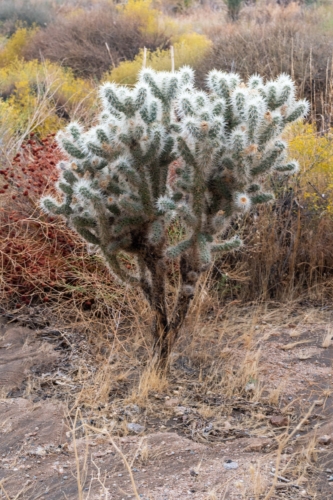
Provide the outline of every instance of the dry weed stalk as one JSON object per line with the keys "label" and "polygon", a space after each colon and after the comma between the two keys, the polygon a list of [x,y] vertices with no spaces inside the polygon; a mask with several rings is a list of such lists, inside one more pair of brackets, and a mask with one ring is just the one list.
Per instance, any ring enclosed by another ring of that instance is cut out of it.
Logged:
{"label": "dry weed stalk", "polygon": [[84,429],[87,430],[93,431],[95,433],[99,433],[103,435],[108,436],[108,438],[113,447],[119,455],[121,458],[129,475],[134,495],[137,500],[141,500],[140,495],[139,495],[135,481],[131,467],[131,466],[126,457],[111,435],[105,428],[99,429],[95,427],[92,427],[87,424],[84,424]]}
{"label": "dry weed stalk", "polygon": [[302,427],[312,413],[315,407],[314,403],[310,408],[305,416],[301,420],[291,433],[289,433],[289,429],[286,430],[284,434],[280,435],[278,439],[278,447],[276,460],[275,467],[275,472],[273,480],[271,487],[265,496],[263,500],[269,500],[275,492],[275,488],[278,480],[280,464],[281,460],[282,453],[288,444],[295,435]]}

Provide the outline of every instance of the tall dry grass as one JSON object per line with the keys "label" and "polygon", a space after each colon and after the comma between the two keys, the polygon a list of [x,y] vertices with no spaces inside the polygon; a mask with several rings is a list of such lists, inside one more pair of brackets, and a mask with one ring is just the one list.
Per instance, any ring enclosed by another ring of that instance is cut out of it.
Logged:
{"label": "tall dry grass", "polygon": [[244,246],[239,252],[227,255],[215,264],[216,286],[222,297],[250,301],[263,301],[272,299],[282,301],[300,298],[311,300],[328,300],[333,295],[333,218],[323,210],[314,210],[303,197],[301,191],[297,189],[296,179],[272,205],[263,207],[239,221],[235,221],[233,230],[243,237]]}

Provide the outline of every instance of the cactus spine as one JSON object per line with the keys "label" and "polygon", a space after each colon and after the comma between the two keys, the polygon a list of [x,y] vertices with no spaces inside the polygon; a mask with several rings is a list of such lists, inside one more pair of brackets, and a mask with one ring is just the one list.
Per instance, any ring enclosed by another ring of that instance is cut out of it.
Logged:
{"label": "cactus spine", "polygon": [[[73,228],[89,243],[100,249],[111,272],[121,281],[141,287],[155,314],[153,332],[156,355],[160,364],[164,366],[186,316],[199,275],[210,266],[214,255],[237,248],[242,244],[238,237],[224,242],[223,235],[235,213],[248,211],[255,205],[268,202],[274,196],[262,189],[264,178],[270,173],[291,174],[297,170],[297,163],[287,160],[287,144],[281,140],[281,134],[286,125],[305,116],[309,108],[307,101],[296,101],[294,85],[287,75],[281,75],[277,80],[264,83],[259,76],[252,76],[245,85],[238,75],[212,71],[207,76],[208,93],[195,89],[193,70],[186,67],[172,73],[143,70],[134,89],[107,83],[100,88],[102,109],[97,125],[86,131],[77,123],[70,124],[65,131],[58,134],[58,142],[68,156],[68,161],[61,166],[61,177],[57,186],[62,195],[61,203],[49,196],[40,201],[45,212],[65,216]],[[179,259],[181,284],[173,313],[168,316],[165,297],[167,274],[167,264],[169,259]],[[167,236],[168,227],[176,219],[183,227],[184,239],[171,246]],[[137,272],[131,274],[122,266],[120,256],[124,251],[136,258]]]}

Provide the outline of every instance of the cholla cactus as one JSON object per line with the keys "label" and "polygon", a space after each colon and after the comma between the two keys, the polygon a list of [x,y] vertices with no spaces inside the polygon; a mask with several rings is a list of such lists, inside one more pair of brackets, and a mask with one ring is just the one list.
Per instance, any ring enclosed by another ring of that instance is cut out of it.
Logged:
{"label": "cholla cactus", "polygon": [[[65,131],[58,134],[58,140],[69,160],[60,163],[61,177],[57,186],[63,197],[61,203],[48,196],[41,201],[44,211],[66,217],[71,225],[88,243],[99,247],[112,273],[123,282],[141,287],[155,314],[153,333],[157,358],[164,366],[186,315],[200,274],[210,266],[214,255],[237,248],[242,244],[238,237],[224,242],[223,236],[235,212],[247,212],[252,206],[270,201],[274,195],[263,191],[262,182],[270,173],[290,174],[297,170],[296,162],[287,160],[287,145],[281,138],[281,133],[287,124],[299,119],[307,113],[308,102],[296,100],[293,82],[286,74],[264,84],[260,76],[252,76],[245,85],[238,75],[212,71],[207,78],[208,93],[194,88],[194,73],[189,67],[172,73],[143,70],[134,89],[107,83],[100,88],[102,111],[96,126],[86,131],[77,123],[70,124]],[[173,313],[168,316],[165,297],[168,260],[180,259],[180,287]],[[183,225],[185,237],[172,246],[168,243],[167,229],[175,219]],[[131,274],[122,266],[120,256],[125,252],[136,257],[137,272]]]}

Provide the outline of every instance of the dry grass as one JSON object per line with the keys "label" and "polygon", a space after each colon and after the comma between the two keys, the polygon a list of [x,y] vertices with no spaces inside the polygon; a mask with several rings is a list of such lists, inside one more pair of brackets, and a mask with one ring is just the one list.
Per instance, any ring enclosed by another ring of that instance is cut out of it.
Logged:
{"label": "dry grass", "polygon": [[[80,407],[80,422],[94,421],[93,426],[84,424],[84,430],[72,424],[80,439],[84,433],[89,439],[105,434],[115,447],[128,472],[135,462],[149,468],[159,456],[151,452],[143,439],[138,449],[131,457],[121,452],[117,439],[128,434],[127,423],[140,423],[150,432],[177,427],[177,432],[201,443],[218,442],[249,429],[252,436],[269,436],[276,441],[276,450],[250,465],[251,484],[242,490],[243,498],[270,499],[279,475],[300,486],[315,465],[317,451],[315,438],[309,440],[307,444],[290,455],[285,455],[285,449],[294,443],[294,437],[308,422],[314,407],[298,414],[282,401],[287,389],[283,381],[274,388],[265,382],[265,358],[262,352],[263,341],[293,323],[302,332],[311,325],[329,320],[326,311],[311,309],[306,314],[293,303],[283,309],[269,305],[253,307],[234,305],[220,307],[210,295],[203,293],[206,287],[202,283],[173,359],[171,374],[167,380],[152,372],[149,365],[150,353],[150,340],[146,325],[150,318],[145,303],[128,290],[126,297],[127,313],[117,321],[100,320],[88,312],[68,310],[53,310],[59,321],[59,312],[63,312],[62,326],[56,325],[71,345],[70,358],[74,371],[66,376],[76,388],[73,392],[64,384],[56,388],[70,404],[69,414],[75,422]],[[270,413],[279,410],[290,417],[290,429],[272,429],[268,422]],[[263,467],[270,460],[275,460],[272,488],[268,490]],[[227,494],[229,485],[224,484],[207,493],[207,499],[222,499]],[[191,409],[186,418],[181,416],[175,425],[173,421],[179,406]],[[80,473],[83,478],[85,458],[77,457]],[[165,404],[172,398],[178,398],[175,407]],[[143,312],[142,317],[135,320],[134,313],[139,310]],[[157,426],[151,426],[150,419],[157,419]],[[104,480],[97,470],[95,480]],[[242,409],[238,417],[234,415],[237,407]],[[196,320],[196,314],[201,315],[201,320]],[[47,376],[42,383],[49,382]],[[207,430],[212,422],[213,429]],[[37,387],[31,389],[36,393]]]}
{"label": "dry grass", "polygon": [[[53,303],[38,313],[61,333],[56,339],[66,345],[67,350],[66,362],[69,368],[62,367],[62,376],[57,369],[43,378],[43,388],[38,378],[33,378],[27,390],[30,395],[45,394],[66,401],[69,406],[68,415],[77,438],[81,440],[85,436],[89,440],[103,436],[116,444],[119,457],[125,464],[125,475],[131,479],[129,469],[143,466],[149,471],[160,458],[159,450],[149,448],[144,438],[130,455],[122,450],[118,437],[129,435],[127,423],[136,423],[145,426],[147,434],[165,430],[173,430],[199,443],[217,443],[235,439],[248,429],[252,437],[268,436],[276,444],[271,451],[250,464],[251,483],[244,486],[239,482],[239,493],[245,498],[270,499],[267,483],[267,464],[276,460],[273,484],[278,476],[287,477],[290,482],[300,485],[316,467],[317,444],[314,438],[309,440],[303,448],[295,447],[294,436],[302,428],[308,429],[309,408],[297,410],[298,398],[285,403],[285,395],[289,392],[287,372],[283,379],[276,373],[277,385],[267,378],[267,350],[271,339],[279,338],[283,331],[298,332],[300,337],[311,328],[320,328],[331,321],[331,313],[323,309],[300,309],[297,303],[289,303],[288,307],[268,302],[254,306],[220,303],[214,294],[207,293],[213,276],[202,279],[186,324],[173,356],[171,372],[167,380],[152,371],[149,363],[151,356],[149,330],[150,314],[144,299],[128,288],[122,291],[123,308],[119,302],[117,308],[106,296],[105,303],[114,310],[108,314],[96,314],[98,309],[83,310],[70,300],[64,309],[63,302]],[[272,412],[289,416],[290,428],[273,429],[268,422]],[[207,492],[207,500],[228,498],[228,491],[234,484],[224,483]],[[83,485],[87,472],[85,451],[79,451],[77,455],[78,482]],[[107,490],[105,479],[97,463],[90,462],[95,469],[94,478],[105,495]],[[96,498],[91,491],[81,489],[82,499]],[[318,399],[325,398],[324,390],[314,388]],[[285,450],[291,443],[295,452],[286,455]],[[173,399],[178,399],[173,406],[166,403]],[[47,337],[49,328],[39,332]],[[24,309],[15,315],[22,317]],[[285,357],[290,352],[281,350]],[[288,340],[279,341],[287,346]]]}
{"label": "dry grass", "polygon": [[280,301],[299,299],[323,302],[332,296],[333,246],[333,219],[321,210],[312,210],[302,198],[302,192],[297,185],[297,179],[294,179],[277,194],[277,200],[273,205],[261,207],[254,213],[243,219],[235,222],[231,230],[241,236],[245,244],[241,250],[225,257],[215,264],[215,288],[222,298],[229,298],[245,301],[258,300],[262,301],[274,299]]}

